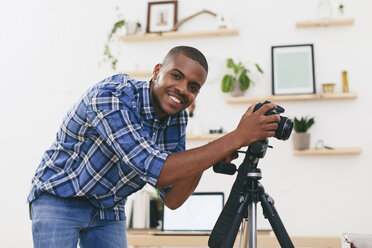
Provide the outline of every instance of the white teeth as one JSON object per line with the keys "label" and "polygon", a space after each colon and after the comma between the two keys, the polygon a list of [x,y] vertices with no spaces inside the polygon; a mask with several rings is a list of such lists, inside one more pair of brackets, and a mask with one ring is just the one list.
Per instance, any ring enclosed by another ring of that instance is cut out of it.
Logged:
{"label": "white teeth", "polygon": [[178,99],[172,96],[169,97],[175,102],[179,104],[182,102]]}

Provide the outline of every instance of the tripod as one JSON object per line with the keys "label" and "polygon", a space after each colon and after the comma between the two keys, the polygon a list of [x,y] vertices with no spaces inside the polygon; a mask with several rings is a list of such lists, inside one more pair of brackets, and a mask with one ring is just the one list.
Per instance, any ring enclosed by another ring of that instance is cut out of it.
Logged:
{"label": "tripod", "polygon": [[[218,219],[214,227],[208,242],[209,247],[214,248],[232,248],[234,244],[241,223],[243,218],[248,219],[248,232],[244,238],[249,241],[249,248],[257,248],[257,203],[260,202],[262,206],[264,217],[268,219],[272,228],[281,247],[288,248],[295,248],[274,206],[274,201],[265,191],[263,186],[259,181],[262,177],[261,170],[257,167],[259,159],[264,157],[268,146],[268,139],[255,142],[248,147],[245,158],[238,170],[238,175],[234,184],[227,202]],[[220,162],[213,167],[214,172],[233,175],[236,170],[236,166],[230,163]],[[247,241],[244,246],[248,246]]]}

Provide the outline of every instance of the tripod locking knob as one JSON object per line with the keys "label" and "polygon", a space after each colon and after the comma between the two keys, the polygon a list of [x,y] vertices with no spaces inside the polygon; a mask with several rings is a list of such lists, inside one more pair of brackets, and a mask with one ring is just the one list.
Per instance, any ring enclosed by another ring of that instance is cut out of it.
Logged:
{"label": "tripod locking knob", "polygon": [[274,205],[275,203],[274,199],[270,196],[268,195],[267,194],[267,199],[270,204]]}

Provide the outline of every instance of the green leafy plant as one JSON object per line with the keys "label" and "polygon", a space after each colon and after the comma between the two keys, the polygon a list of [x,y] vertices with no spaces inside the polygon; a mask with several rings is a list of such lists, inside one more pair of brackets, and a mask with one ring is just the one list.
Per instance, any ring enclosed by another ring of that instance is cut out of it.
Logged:
{"label": "green leafy plant", "polygon": [[[124,28],[127,28],[127,35],[130,31],[130,33],[136,33],[140,31],[141,29],[141,23],[137,22],[128,22],[122,17],[118,6],[116,8],[118,21],[115,22],[109,34],[106,42],[104,48],[104,56],[103,61],[105,62],[109,62],[113,70],[116,70],[118,59],[117,57],[112,50],[112,44],[116,41],[115,37],[118,32]],[[132,25],[134,24],[135,26]],[[134,30],[129,30],[132,29]]]}
{"label": "green leafy plant", "polygon": [[[241,90],[245,91],[246,90],[254,83],[249,76],[250,70],[249,70],[244,66],[242,62],[235,63],[232,58],[228,58],[226,66],[231,69],[233,70],[233,74],[225,74],[222,80],[221,88],[224,93],[227,93],[233,91],[235,82],[236,80],[239,82],[239,86]],[[263,74],[263,70],[261,68],[258,64],[255,64],[256,70],[262,74]]]}
{"label": "green leafy plant", "polygon": [[342,14],[344,13],[344,6],[341,2],[338,7],[338,9],[341,15]]}
{"label": "green leafy plant", "polygon": [[117,32],[119,30],[124,27],[125,23],[125,19],[121,19],[114,24],[112,29],[108,36],[108,38],[104,48],[104,61],[109,61],[113,70],[116,70],[116,65],[118,61],[118,60],[110,48],[110,45],[112,41],[113,37]]}
{"label": "green leafy plant", "polygon": [[306,117],[301,117],[301,119],[297,119],[295,116],[294,121],[294,128],[295,132],[299,133],[303,133],[308,131],[309,129],[315,122],[313,116],[312,118]]}
{"label": "green leafy plant", "polygon": [[104,48],[104,61],[109,61],[112,69],[116,71],[116,67],[118,60],[119,59],[115,56],[110,47],[114,39],[116,33],[123,28],[126,27],[131,24],[135,24],[135,30],[132,30],[132,32],[137,33],[141,28],[141,23],[137,22],[136,23],[126,22],[125,19],[121,19],[114,24],[112,29],[108,36],[108,38]]}

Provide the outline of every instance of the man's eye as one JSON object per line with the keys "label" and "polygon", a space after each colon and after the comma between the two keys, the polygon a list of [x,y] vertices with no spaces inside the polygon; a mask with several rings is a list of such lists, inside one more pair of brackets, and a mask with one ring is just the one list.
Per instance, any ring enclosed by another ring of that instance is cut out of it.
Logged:
{"label": "man's eye", "polygon": [[180,79],[181,78],[179,74],[174,73],[173,72],[172,77],[176,79]]}
{"label": "man's eye", "polygon": [[190,88],[191,92],[196,93],[199,91],[199,88],[193,85],[191,85]]}

